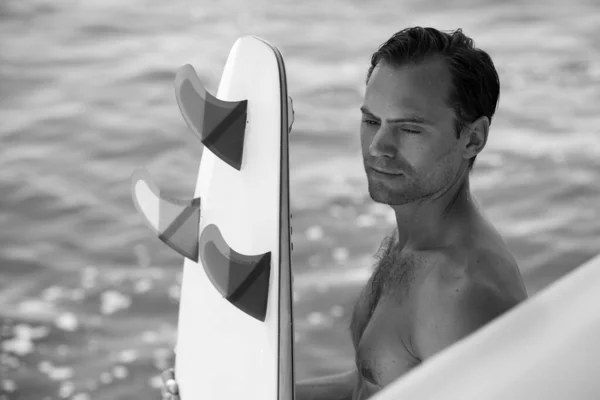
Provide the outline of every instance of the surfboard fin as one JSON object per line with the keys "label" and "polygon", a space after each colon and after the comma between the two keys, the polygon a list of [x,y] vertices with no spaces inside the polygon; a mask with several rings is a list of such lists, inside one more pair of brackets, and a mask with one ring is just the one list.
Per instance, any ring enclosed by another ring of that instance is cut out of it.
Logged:
{"label": "surfboard fin", "polygon": [[232,304],[245,313],[261,321],[265,320],[269,288],[269,281],[271,265],[271,252],[257,255],[245,255],[237,252],[228,245],[218,227],[212,223],[202,230],[199,242],[200,249],[199,253],[206,273],[216,289]]}
{"label": "surfboard fin", "polygon": [[213,96],[204,88],[192,66],[186,64],[177,71],[175,81],[175,90],[177,102],[181,112],[188,126],[201,142],[223,161],[237,170],[241,170],[247,115],[247,100],[231,102],[221,100]]}
{"label": "surfboard fin", "polygon": [[198,247],[201,198],[195,198],[191,200],[183,200],[161,195],[160,190],[153,182],[147,170],[139,168],[132,175],[132,196],[135,206],[139,213],[143,215],[146,222],[164,243],[183,256],[197,262],[198,258]]}

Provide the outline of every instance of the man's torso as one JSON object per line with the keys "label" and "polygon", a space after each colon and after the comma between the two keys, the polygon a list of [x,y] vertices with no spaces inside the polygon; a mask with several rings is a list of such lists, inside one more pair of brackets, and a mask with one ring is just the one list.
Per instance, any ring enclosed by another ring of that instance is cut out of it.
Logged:
{"label": "man's torso", "polygon": [[[413,344],[415,328],[424,318],[423,310],[431,306],[431,295],[460,282],[471,279],[484,279],[499,290],[520,301],[527,297],[517,265],[500,237],[491,225],[482,220],[468,230],[468,239],[459,241],[454,245],[433,250],[413,251],[398,251],[398,245],[393,243],[386,249],[382,249],[382,254],[373,274],[363,289],[354,308],[350,329],[355,351],[359,378],[354,395],[354,399],[365,399],[422,362],[415,353]],[[473,252],[492,253],[499,262],[468,269],[462,260],[469,257]]]}

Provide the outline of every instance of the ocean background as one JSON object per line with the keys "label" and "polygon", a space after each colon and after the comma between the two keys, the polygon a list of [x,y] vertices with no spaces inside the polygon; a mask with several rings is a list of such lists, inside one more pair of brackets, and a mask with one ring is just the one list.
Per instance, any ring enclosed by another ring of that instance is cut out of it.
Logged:
{"label": "ocean background", "polygon": [[215,93],[228,52],[236,39],[246,33],[260,36],[277,46],[284,56],[296,116],[291,142],[291,178],[294,248],[296,355],[298,380],[349,369],[353,355],[347,328],[351,307],[371,270],[378,244],[395,227],[389,210],[369,200],[361,163],[358,131],[364,80],[372,52],[397,30],[416,25],[462,30],[492,55],[501,79],[500,106],[492,124],[488,142],[472,173],[472,190],[515,254],[531,296],[600,251],[600,2],[595,0],[547,1],[404,0],[388,1],[327,0],[277,1],[210,0],[169,2],[154,0],[1,0],[0,11],[0,392],[9,400],[92,400],[160,399],[160,371],[173,364],[182,260],[153,235],[134,208],[130,193],[130,175],[136,167],[146,167],[163,189],[178,197],[192,196],[201,147],[187,128],[177,106],[173,88],[174,73],[182,64],[192,64],[209,90]]}

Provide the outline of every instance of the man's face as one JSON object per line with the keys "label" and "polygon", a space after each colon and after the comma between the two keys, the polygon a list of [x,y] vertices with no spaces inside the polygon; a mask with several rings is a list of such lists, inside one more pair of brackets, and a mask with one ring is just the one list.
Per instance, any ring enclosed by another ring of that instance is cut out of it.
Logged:
{"label": "man's face", "polygon": [[361,146],[370,195],[374,201],[391,205],[403,205],[432,195],[444,189],[455,177],[463,160],[454,128],[454,111],[445,103],[452,79],[442,60],[436,59],[422,64],[393,67],[381,62],[375,68],[368,82],[362,109],[361,136]]}

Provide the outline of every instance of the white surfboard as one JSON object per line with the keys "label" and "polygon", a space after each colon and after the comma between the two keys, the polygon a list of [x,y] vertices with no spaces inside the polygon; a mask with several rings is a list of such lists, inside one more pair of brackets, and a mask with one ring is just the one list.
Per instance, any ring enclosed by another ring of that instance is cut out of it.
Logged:
{"label": "white surfboard", "polygon": [[600,400],[600,256],[597,256],[522,304],[437,355],[373,396],[372,400],[539,400]]}
{"label": "white surfboard", "polygon": [[288,99],[284,61],[276,48],[259,38],[248,36],[236,40],[226,62],[216,97],[206,92],[192,67],[187,64],[177,72],[175,83],[177,101],[183,116],[191,130],[204,145],[195,192],[194,199],[180,200],[163,196],[145,171],[139,169],[133,174],[132,191],[135,205],[161,240],[185,257],[179,313],[175,371],[182,400],[221,399],[292,400],[294,395],[292,291],[289,194],[288,141]]}

